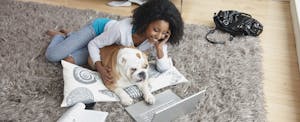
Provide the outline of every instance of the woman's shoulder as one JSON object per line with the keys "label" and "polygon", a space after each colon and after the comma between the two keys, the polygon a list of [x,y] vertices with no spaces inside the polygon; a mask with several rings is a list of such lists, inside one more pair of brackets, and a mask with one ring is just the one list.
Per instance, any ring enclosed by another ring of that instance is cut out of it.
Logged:
{"label": "woman's shoulder", "polygon": [[116,27],[121,33],[121,35],[130,35],[132,28],[132,24],[131,23],[132,19],[130,18],[124,18],[126,19],[119,20],[116,25]]}
{"label": "woman's shoulder", "polygon": [[132,19],[130,18],[124,18],[126,19],[116,20],[109,20],[111,21],[107,23],[106,27],[111,30],[119,31],[123,32],[121,31],[126,31],[131,28],[132,28],[132,24],[131,23]]}
{"label": "woman's shoulder", "polygon": [[[109,24],[109,28],[112,29],[122,31],[127,31],[132,28],[132,24],[131,23],[132,19],[130,18],[124,18],[126,19],[116,20],[110,20],[112,21],[107,24]],[[113,21],[115,22],[112,22]]]}
{"label": "woman's shoulder", "polygon": [[128,29],[132,28],[132,18],[125,18],[121,20],[120,19],[119,24],[120,28],[124,29]]}
{"label": "woman's shoulder", "polygon": [[132,18],[131,17],[125,18],[124,18],[118,21],[121,23],[126,23],[131,24],[132,20]]}

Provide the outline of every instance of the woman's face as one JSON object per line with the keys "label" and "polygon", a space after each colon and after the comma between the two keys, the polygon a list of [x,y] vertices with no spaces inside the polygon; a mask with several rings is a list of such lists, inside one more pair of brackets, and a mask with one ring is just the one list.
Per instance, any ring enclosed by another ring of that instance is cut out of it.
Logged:
{"label": "woman's face", "polygon": [[157,20],[152,22],[151,22],[145,32],[146,38],[147,38],[149,42],[153,44],[166,38],[170,35],[169,27],[169,23],[167,21],[161,20]]}

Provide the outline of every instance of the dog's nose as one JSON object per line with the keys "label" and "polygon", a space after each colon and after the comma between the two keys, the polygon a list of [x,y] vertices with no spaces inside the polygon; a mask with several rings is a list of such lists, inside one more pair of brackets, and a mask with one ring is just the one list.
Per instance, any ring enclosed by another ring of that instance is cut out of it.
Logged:
{"label": "dog's nose", "polygon": [[147,78],[146,77],[146,73],[144,71],[139,73],[138,72],[138,76],[142,78],[143,79]]}

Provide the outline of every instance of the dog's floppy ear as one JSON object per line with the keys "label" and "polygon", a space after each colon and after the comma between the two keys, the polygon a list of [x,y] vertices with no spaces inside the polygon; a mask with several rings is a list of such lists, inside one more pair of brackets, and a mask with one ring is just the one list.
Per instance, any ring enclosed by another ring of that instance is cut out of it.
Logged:
{"label": "dog's floppy ear", "polygon": [[142,55],[144,59],[144,60],[148,62],[148,58],[147,54],[143,53],[142,54]]}
{"label": "dog's floppy ear", "polygon": [[118,64],[122,64],[122,65],[126,64],[127,60],[126,60],[124,55],[123,55],[119,58],[118,63]]}

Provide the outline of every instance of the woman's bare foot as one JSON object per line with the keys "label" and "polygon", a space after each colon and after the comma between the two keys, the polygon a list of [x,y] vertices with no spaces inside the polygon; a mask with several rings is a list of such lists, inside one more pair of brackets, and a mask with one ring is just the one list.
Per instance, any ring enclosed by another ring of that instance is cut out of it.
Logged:
{"label": "woman's bare foot", "polygon": [[66,29],[62,29],[58,32],[60,32],[66,35],[66,37],[69,32],[70,34],[70,31]]}
{"label": "woman's bare foot", "polygon": [[75,64],[75,62],[72,56],[69,56],[64,59],[64,60],[70,63]]}
{"label": "woman's bare foot", "polygon": [[46,34],[52,37],[56,35],[60,35],[58,34],[63,35],[65,34],[57,31],[49,30],[47,30]]}

